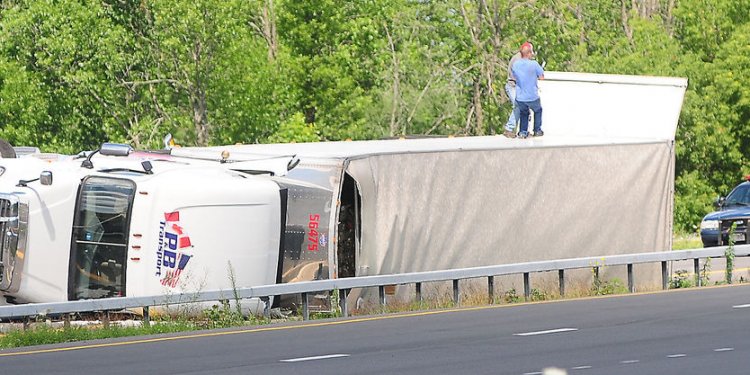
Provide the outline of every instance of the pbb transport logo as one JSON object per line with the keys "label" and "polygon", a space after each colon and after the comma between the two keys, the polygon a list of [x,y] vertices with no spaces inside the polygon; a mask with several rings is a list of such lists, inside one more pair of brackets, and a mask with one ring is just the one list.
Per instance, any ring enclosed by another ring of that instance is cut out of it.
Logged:
{"label": "pbb transport logo", "polygon": [[188,253],[193,249],[190,239],[185,230],[180,224],[180,218],[179,211],[164,213],[164,220],[160,222],[159,243],[158,245],[156,271],[155,275],[159,278],[162,285],[172,288],[176,287],[183,271],[186,267],[193,256]]}

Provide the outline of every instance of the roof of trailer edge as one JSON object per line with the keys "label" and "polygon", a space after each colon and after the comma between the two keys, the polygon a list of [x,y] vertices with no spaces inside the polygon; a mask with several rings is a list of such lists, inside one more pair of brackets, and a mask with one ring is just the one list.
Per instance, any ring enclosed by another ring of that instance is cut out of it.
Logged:
{"label": "roof of trailer edge", "polygon": [[300,157],[320,159],[357,159],[371,156],[389,154],[424,153],[466,151],[509,150],[546,148],[637,144],[670,143],[672,141],[634,138],[627,139],[621,138],[548,136],[524,139],[511,139],[499,136],[434,137],[424,138],[354,141],[315,142],[309,143],[264,144],[177,148],[172,150],[173,156],[211,157],[218,159],[223,151],[229,151],[229,160],[255,160],[296,155]]}
{"label": "roof of trailer edge", "polygon": [[586,82],[595,83],[632,84],[633,85],[668,86],[681,87],[687,87],[688,81],[686,78],[678,77],[652,76],[621,75],[611,74],[582,73],[580,72],[565,72],[545,71],[545,80]]}

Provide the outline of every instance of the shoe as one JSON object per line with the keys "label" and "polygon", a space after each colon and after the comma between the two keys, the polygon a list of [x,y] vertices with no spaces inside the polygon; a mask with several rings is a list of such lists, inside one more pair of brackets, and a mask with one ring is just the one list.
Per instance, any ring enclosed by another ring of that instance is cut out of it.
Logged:
{"label": "shoe", "polygon": [[517,137],[520,139],[526,139],[528,137],[528,133],[524,132],[520,132],[522,133],[519,133]]}
{"label": "shoe", "polygon": [[516,138],[516,134],[514,132],[507,130],[506,129],[503,133],[504,136],[508,138]]}
{"label": "shoe", "polygon": [[534,137],[540,137],[544,135],[544,132],[542,130],[538,130],[540,131],[534,133],[533,136]]}

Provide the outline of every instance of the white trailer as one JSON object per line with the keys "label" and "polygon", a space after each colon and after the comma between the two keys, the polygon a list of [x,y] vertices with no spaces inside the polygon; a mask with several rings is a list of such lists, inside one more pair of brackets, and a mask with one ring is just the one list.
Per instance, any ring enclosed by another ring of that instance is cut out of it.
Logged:
{"label": "white trailer", "polygon": [[[10,302],[43,302],[119,296],[133,296],[230,288],[230,272],[237,287],[319,279],[420,271],[586,256],[665,250],[670,249],[674,174],[674,135],[686,85],[685,79],[596,75],[548,72],[541,84],[545,137],[520,140],[495,136],[264,145],[243,145],[197,148],[174,148],[168,153],[131,152],[109,145],[85,159],[37,154],[15,159],[1,159],[0,195],[3,241],[0,289]],[[41,181],[24,182],[38,175]]]}

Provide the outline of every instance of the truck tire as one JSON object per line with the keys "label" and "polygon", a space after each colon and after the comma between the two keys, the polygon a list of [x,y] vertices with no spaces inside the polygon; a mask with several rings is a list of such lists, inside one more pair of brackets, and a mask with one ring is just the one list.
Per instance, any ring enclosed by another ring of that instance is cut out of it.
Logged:
{"label": "truck tire", "polygon": [[9,142],[4,139],[0,139],[0,157],[5,158],[16,158],[17,156],[15,151]]}

